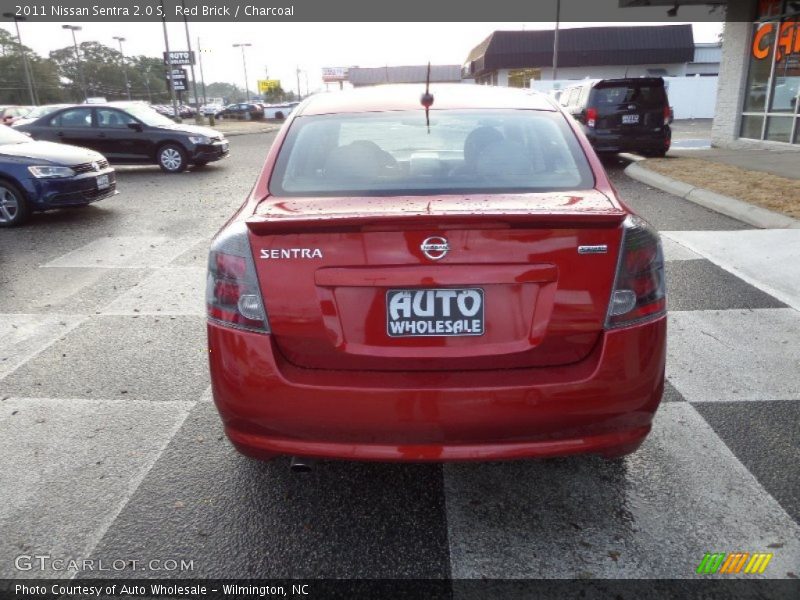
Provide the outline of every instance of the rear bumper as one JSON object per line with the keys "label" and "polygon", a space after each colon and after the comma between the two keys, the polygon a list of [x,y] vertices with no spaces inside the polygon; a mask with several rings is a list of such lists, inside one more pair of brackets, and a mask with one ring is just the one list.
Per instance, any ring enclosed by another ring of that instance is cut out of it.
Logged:
{"label": "rear bumper", "polygon": [[210,322],[208,328],[213,398],[221,415],[228,437],[240,452],[260,459],[282,454],[363,460],[406,461],[491,460],[595,453],[612,456],[634,451],[649,431],[663,391],[665,355],[666,319],[662,318],[647,324],[606,332],[590,356],[578,363],[564,367],[463,372],[363,372],[302,369],[288,364],[273,345],[270,336],[225,328]]}
{"label": "rear bumper", "polygon": [[655,152],[669,149],[671,142],[671,131],[667,126],[656,132],[632,134],[628,133],[610,132],[587,130],[587,136],[596,152],[633,152],[640,151]]}

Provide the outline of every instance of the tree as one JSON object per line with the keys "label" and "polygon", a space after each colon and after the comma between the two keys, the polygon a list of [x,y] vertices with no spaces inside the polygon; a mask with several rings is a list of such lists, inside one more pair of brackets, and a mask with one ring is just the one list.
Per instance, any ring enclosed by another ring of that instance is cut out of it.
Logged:
{"label": "tree", "polygon": [[5,30],[0,29],[0,104],[20,104],[27,105],[31,102],[23,60],[23,53],[27,56],[32,78],[34,92],[40,103],[57,102],[63,100],[63,93],[61,88],[56,65],[46,59],[42,59],[26,46],[20,46],[15,37]]}
{"label": "tree", "polygon": [[234,84],[223,82],[215,82],[206,85],[206,96],[210,98],[222,97],[226,102],[237,102],[244,101],[245,97],[245,91]]}

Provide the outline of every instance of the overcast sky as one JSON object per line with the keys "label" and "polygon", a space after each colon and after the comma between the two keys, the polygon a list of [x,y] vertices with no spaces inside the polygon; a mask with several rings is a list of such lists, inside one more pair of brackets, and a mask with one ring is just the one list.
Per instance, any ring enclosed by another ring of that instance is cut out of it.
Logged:
{"label": "overcast sky", "polygon": [[[240,49],[231,47],[235,43],[252,43],[246,50],[249,89],[255,90],[256,80],[264,77],[267,70],[270,78],[281,79],[283,88],[296,90],[296,66],[306,72],[311,91],[322,88],[321,67],[356,66],[365,67],[422,64],[463,64],[470,50],[495,30],[553,29],[553,23],[235,23],[190,23],[192,45],[195,50],[198,37],[209,52],[203,55],[205,82],[225,81],[243,85],[244,77]],[[116,48],[113,36],[127,37],[124,49],[127,55],[158,55],[165,50],[161,23],[70,23],[84,27],[78,34],[78,41],[97,41]],[[24,43],[45,57],[50,51],[72,44],[70,32],[61,28],[61,23],[20,23]],[[694,23],[694,42],[715,42],[723,26],[719,23]],[[186,50],[186,38],[183,23],[168,23],[170,50]],[[562,24],[562,28],[608,25],[650,25],[659,23],[572,23]],[[301,81],[302,92],[306,94],[305,74]],[[12,26],[5,23],[1,26],[11,32]]]}

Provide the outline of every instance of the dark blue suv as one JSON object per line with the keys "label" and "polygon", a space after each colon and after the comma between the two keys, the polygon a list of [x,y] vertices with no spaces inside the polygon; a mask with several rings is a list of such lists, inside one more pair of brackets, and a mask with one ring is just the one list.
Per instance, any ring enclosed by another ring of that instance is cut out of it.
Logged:
{"label": "dark blue suv", "polygon": [[23,223],[32,212],[65,207],[85,205],[117,194],[115,172],[103,155],[88,149],[58,143],[34,141],[24,134],[0,124],[0,227],[7,227]]}

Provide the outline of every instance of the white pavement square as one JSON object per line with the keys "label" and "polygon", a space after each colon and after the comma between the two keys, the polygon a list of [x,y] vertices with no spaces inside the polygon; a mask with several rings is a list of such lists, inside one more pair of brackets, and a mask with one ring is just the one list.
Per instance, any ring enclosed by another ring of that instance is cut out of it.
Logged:
{"label": "white pavement square", "polygon": [[768,230],[716,231],[674,231],[662,232],[662,237],[671,239],[704,256],[716,264],[800,311],[800,229],[773,229]]}
{"label": "white pavement square", "polygon": [[689,403],[668,403],[659,408],[654,429],[639,451],[618,464],[588,457],[547,461],[445,465],[444,474],[451,567],[453,578],[694,578],[697,565],[706,552],[771,552],[775,554],[763,577],[785,578],[800,565],[800,528],[761,486]]}
{"label": "white pavement square", "polygon": [[694,260],[703,259],[703,257],[681,244],[666,236],[661,237],[665,260],[669,261],[690,260]]}
{"label": "white pavement square", "polygon": [[190,267],[165,267],[154,272],[135,286],[121,295],[102,310],[102,314],[119,315],[147,314],[188,315],[205,315],[204,292],[206,272],[204,268]]}
{"label": "white pavement square", "polygon": [[152,236],[116,236],[99,238],[48,263],[43,267],[94,267],[117,268],[155,268],[164,266],[199,242],[200,238],[191,237],[181,238],[171,238]]}
{"label": "white pavement square", "polygon": [[73,329],[86,320],[85,316],[74,315],[42,314],[0,314],[0,380]]}
{"label": "white pavement square", "polygon": [[17,571],[11,558],[23,554],[45,554],[66,560],[88,558],[91,551],[113,521],[184,420],[193,403],[176,402],[91,401],[75,399],[11,398],[0,402],[0,521],[0,556],[10,560],[0,561],[0,577],[72,577],[74,572],[49,570]]}
{"label": "white pavement square", "polygon": [[768,400],[800,400],[800,313],[790,308],[778,309],[746,309],[673,312],[669,314],[667,376],[676,389],[690,402]]}

